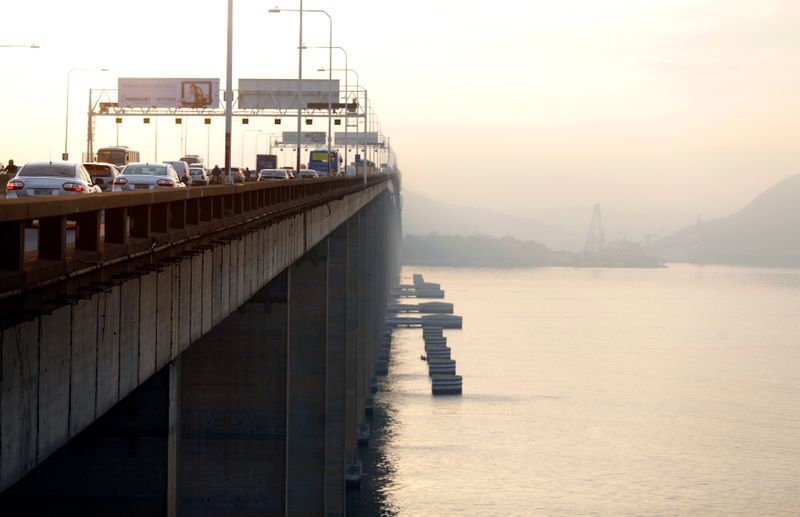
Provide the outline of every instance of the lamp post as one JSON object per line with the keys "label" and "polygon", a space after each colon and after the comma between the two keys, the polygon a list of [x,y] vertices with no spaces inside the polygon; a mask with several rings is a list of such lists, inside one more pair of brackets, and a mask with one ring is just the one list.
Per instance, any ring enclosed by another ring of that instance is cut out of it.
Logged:
{"label": "lamp post", "polygon": [[[329,18],[329,44],[327,48],[329,49],[329,70],[332,65],[332,17],[324,10],[303,10],[301,0],[300,5],[300,9],[284,9],[276,8],[268,10],[271,13],[279,13],[283,11],[292,12],[300,12],[300,37],[299,50],[301,57],[303,48],[302,35],[302,12],[323,13]],[[328,174],[331,175],[330,166],[331,138],[332,106],[330,84],[332,81],[332,76],[329,72],[329,90],[327,95],[328,99],[328,132],[327,136],[328,168]],[[299,176],[299,163],[300,157],[299,148],[300,136],[298,135],[298,178]],[[300,110],[298,109],[298,134],[300,132]],[[302,76],[302,56],[300,59],[300,80]],[[297,102],[300,103],[300,97]]]}
{"label": "lamp post", "polygon": [[[348,139],[347,135],[348,131],[348,94],[349,96],[348,87],[348,75],[345,73],[345,151],[344,155],[345,173],[348,162]],[[329,47],[315,46],[310,46],[306,48],[329,48],[327,49],[335,48],[340,50],[344,53],[345,59],[345,65],[344,70],[349,70],[348,55],[345,49],[340,46]],[[329,53],[329,64],[328,68],[329,74],[329,83],[331,80],[331,74],[334,69],[332,67],[331,57]],[[331,130],[330,127],[330,109],[329,112],[329,134]],[[325,67],[321,67],[317,71],[325,71]],[[330,145],[328,150],[330,155]],[[330,134],[329,136],[329,144],[330,142]]]}
{"label": "lamp post", "polygon": [[[356,78],[356,100],[357,98],[359,89],[363,89],[365,101],[364,106],[364,115],[365,119],[364,128],[365,134],[367,130],[367,90],[364,88],[360,88],[359,83],[359,77],[358,73],[354,70],[346,67],[342,69],[331,69],[337,71],[351,72],[355,74]],[[364,160],[366,160],[366,138],[365,136],[364,145]],[[364,173],[364,183],[366,183],[366,164],[365,162]],[[346,107],[349,103],[349,98],[350,97],[346,96]],[[358,133],[358,121],[356,124],[357,131]],[[356,150],[359,148],[356,144]],[[324,68],[319,70],[324,71]],[[346,114],[347,112],[347,106],[346,108]]]}
{"label": "lamp post", "polygon": [[69,108],[70,86],[72,72],[77,71],[100,71],[105,72],[109,70],[104,67],[99,68],[85,67],[80,67],[78,68],[73,68],[69,70],[67,75],[66,104],[65,127],[65,138],[64,151],[62,155],[62,160],[68,160],[68,141],[69,119]]}

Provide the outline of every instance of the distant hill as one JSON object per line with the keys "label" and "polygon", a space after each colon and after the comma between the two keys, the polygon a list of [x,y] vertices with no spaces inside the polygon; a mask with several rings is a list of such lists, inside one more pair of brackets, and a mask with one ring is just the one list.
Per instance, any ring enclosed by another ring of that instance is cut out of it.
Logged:
{"label": "distant hill", "polygon": [[706,222],[700,222],[654,242],[647,251],[663,260],[673,262],[714,263],[756,266],[777,266],[781,267],[800,266],[800,173],[786,178],[760,195],[749,204],[731,216]]}
{"label": "distant hill", "polygon": [[541,243],[552,249],[577,251],[583,248],[585,238],[532,219],[518,218],[482,208],[460,206],[430,199],[412,191],[405,190],[403,196],[403,234],[422,235],[434,233],[444,235],[457,235],[466,236],[478,234],[497,237],[510,236],[523,240]]}
{"label": "distant hill", "polygon": [[570,252],[556,252],[539,243],[519,240],[509,237],[496,238],[483,235],[462,236],[432,235],[406,235],[403,240],[401,260],[403,264],[432,266],[507,267],[546,266],[572,266],[575,262],[574,254]]}

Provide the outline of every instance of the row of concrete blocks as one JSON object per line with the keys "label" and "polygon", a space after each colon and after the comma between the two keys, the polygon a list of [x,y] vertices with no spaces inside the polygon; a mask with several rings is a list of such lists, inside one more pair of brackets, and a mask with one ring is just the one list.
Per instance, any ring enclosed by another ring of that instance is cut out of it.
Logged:
{"label": "row of concrete blocks", "polygon": [[462,378],[456,374],[456,361],[451,358],[451,350],[447,345],[447,339],[443,334],[443,327],[423,326],[423,336],[427,361],[432,384],[432,391],[433,395],[448,394],[462,394]]}

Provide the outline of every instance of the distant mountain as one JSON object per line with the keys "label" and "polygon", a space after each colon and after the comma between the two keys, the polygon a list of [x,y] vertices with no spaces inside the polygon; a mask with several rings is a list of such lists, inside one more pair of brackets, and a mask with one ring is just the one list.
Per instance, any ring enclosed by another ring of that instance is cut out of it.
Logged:
{"label": "distant mountain", "polygon": [[403,240],[402,251],[402,263],[408,265],[443,266],[498,267],[555,266],[571,266],[575,264],[574,254],[566,251],[556,252],[539,243],[519,240],[509,237],[496,238],[483,235],[459,236],[435,235],[406,235]]}
{"label": "distant mountain", "polygon": [[514,217],[483,208],[459,206],[444,202],[430,199],[412,191],[405,190],[403,196],[403,229],[405,235],[424,235],[434,233],[442,235],[483,235],[497,237],[510,236],[521,240],[538,242],[552,249],[561,250],[577,251],[583,248],[584,242],[583,237],[532,219]]}
{"label": "distant mountain", "polygon": [[646,251],[664,260],[674,262],[713,263],[759,266],[800,266],[800,173],[786,178],[760,195],[749,204],[731,216],[706,222],[701,222],[683,229],[670,236],[655,241]]}

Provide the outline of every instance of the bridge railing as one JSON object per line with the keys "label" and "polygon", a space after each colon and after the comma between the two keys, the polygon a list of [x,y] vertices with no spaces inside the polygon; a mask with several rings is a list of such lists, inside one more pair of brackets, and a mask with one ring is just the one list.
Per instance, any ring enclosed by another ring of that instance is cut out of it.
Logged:
{"label": "bridge railing", "polygon": [[[4,242],[0,248],[0,296],[8,296],[27,289],[93,270],[159,249],[184,243],[240,225],[250,220],[282,218],[365,188],[362,178],[322,178],[317,179],[277,182],[262,182],[137,192],[131,191],[98,194],[0,200],[0,233]],[[386,180],[386,176],[369,177],[367,187]],[[37,228],[36,245],[26,247],[26,231],[29,242]]]}

